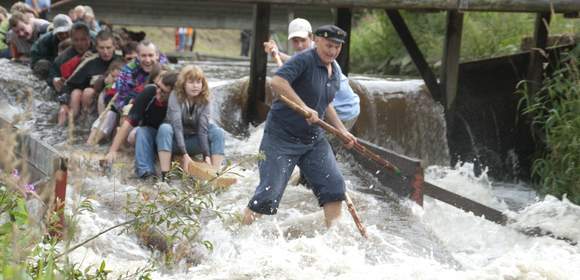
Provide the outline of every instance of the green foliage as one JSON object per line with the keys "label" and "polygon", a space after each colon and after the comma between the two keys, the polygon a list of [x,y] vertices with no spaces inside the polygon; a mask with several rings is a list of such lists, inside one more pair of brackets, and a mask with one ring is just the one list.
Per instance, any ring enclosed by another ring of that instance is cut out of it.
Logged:
{"label": "green foliage", "polygon": [[533,174],[539,182],[543,192],[560,197],[566,194],[573,203],[580,204],[580,72],[578,67],[580,60],[580,45],[570,52],[563,54],[558,69],[545,79],[543,87],[537,94],[529,95],[524,83],[518,92],[524,95],[520,103],[524,106],[524,113],[532,118],[533,128],[538,131],[545,146],[539,157],[533,163]]}
{"label": "green foliage", "polygon": [[[213,250],[213,244],[207,240],[201,240],[198,235],[202,228],[201,218],[211,214],[222,218],[223,214],[215,209],[213,201],[215,193],[221,190],[212,187],[211,182],[201,182],[186,174],[177,162],[173,162],[169,177],[174,179],[171,186],[164,184],[155,184],[152,189],[140,189],[138,195],[133,197],[129,196],[126,211],[133,220],[124,230],[135,232],[150,246],[164,252],[165,264],[176,263],[174,258],[179,254],[173,251],[177,245],[184,244],[199,243],[209,250]],[[222,174],[230,172],[232,167],[228,165]]]}
{"label": "green foliage", "polygon": [[[419,75],[393,27],[384,11],[378,10],[364,12],[353,28],[351,46],[351,62],[353,71],[359,73],[376,73],[392,75]],[[496,13],[470,12],[464,14],[464,21],[461,51],[461,60],[465,61],[515,53],[520,49],[522,39],[533,35],[535,14],[527,13]],[[445,34],[446,14],[441,12],[435,13],[401,12],[416,42],[428,63],[435,68],[440,64]],[[579,34],[578,20],[564,19],[558,14],[550,23],[550,30],[552,34]]]}
{"label": "green foliage", "polygon": [[[414,68],[412,62],[398,36],[384,12],[379,10],[374,10],[363,15],[357,25],[353,28],[351,46],[351,59],[354,72],[365,73],[404,74],[414,73]],[[427,14],[402,12],[402,15],[406,21],[412,33],[418,32],[419,36],[414,36],[416,40],[427,60],[432,62],[437,60],[441,55],[442,38],[441,34],[444,34],[444,26],[445,18],[443,13],[431,13]]]}
{"label": "green foliage", "polygon": [[[20,192],[15,192],[0,181],[0,246],[1,250],[0,259],[0,280],[7,279],[36,279],[41,280],[64,279],[93,280],[102,280],[110,278],[110,271],[106,269],[106,264],[103,260],[98,268],[88,267],[83,270],[78,265],[58,258],[57,246],[64,241],[43,234],[37,224],[31,223],[29,217],[25,199]],[[118,279],[149,279],[151,268],[139,268],[133,273],[120,276]],[[92,206],[84,200],[78,211],[86,211],[92,209]],[[49,216],[59,217],[58,214]]]}

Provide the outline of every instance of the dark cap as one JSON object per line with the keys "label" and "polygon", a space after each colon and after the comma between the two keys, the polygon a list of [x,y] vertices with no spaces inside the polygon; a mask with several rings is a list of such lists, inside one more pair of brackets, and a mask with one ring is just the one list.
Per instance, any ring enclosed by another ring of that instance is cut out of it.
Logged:
{"label": "dark cap", "polygon": [[320,27],[315,31],[315,35],[321,37],[334,41],[338,43],[345,43],[346,37],[347,39],[347,34],[345,31],[338,27],[334,25],[324,25]]}

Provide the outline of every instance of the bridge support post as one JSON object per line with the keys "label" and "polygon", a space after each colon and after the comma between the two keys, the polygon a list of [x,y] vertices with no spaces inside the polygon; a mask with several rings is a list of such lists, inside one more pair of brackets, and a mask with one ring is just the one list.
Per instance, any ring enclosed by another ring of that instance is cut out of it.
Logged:
{"label": "bridge support post", "polygon": [[463,13],[455,11],[448,11],[447,13],[446,34],[444,43],[441,76],[441,83],[444,94],[443,93],[444,101],[444,107],[448,110],[453,106],[458,90],[458,76],[461,42],[463,23]]}
{"label": "bridge support post", "polygon": [[536,17],[532,47],[530,51],[530,57],[527,76],[528,84],[528,94],[533,95],[541,88],[543,79],[543,72],[542,63],[546,60],[541,53],[547,48],[548,34],[548,27],[551,19],[551,15],[548,11],[547,13],[538,13]]}
{"label": "bridge support post", "polygon": [[352,14],[352,9],[348,8],[337,8],[337,13],[336,20],[335,24],[342,29],[347,32],[348,36],[347,41],[342,45],[342,50],[337,59],[337,61],[341,67],[342,71],[344,75],[348,75],[349,71],[349,64],[350,44],[352,36],[351,32]]}
{"label": "bridge support post", "polygon": [[405,47],[417,69],[422,77],[434,100],[441,102],[443,101],[442,94],[439,84],[435,75],[429,66],[406,24],[398,10],[386,9],[385,11],[398,35]]}
{"label": "bridge support post", "polygon": [[265,99],[265,89],[267,69],[267,55],[263,50],[262,43],[269,40],[270,12],[270,4],[266,3],[257,3],[254,8],[254,19],[253,34],[251,50],[250,79],[248,90],[248,96],[246,116],[246,120],[250,122],[257,123],[264,121],[259,119],[259,116],[266,116],[265,112],[261,111],[266,110]]}

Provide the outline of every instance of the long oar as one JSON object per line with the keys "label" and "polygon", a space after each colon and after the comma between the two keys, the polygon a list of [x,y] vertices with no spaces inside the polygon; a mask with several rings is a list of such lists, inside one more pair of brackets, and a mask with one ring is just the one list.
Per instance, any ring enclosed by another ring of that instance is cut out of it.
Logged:
{"label": "long oar", "polygon": [[[398,167],[365,148],[364,146],[357,142],[355,142],[353,148],[362,155],[374,161],[380,165],[385,169],[393,171],[396,175],[401,176],[402,175]],[[317,124],[330,133],[341,139],[344,143],[348,143],[350,140],[347,136],[334,127],[322,120],[320,120]],[[290,108],[304,116],[306,118],[310,118],[310,113],[306,111],[300,106],[296,104],[283,95],[278,95],[277,97],[286,103]],[[282,66],[282,62],[278,54],[275,52],[274,57],[278,66]]]}
{"label": "long oar", "polygon": [[[359,231],[364,238],[368,238],[365,226],[363,225],[361,220],[348,193],[345,193],[347,208],[351,215]],[[287,104],[291,108],[297,112],[301,114],[306,118],[309,118],[310,113],[306,111],[301,107],[286,97],[280,94],[278,98]],[[319,119],[318,125],[324,128],[324,129],[337,136],[342,135],[345,139],[341,138],[345,143],[351,141],[339,131],[335,128],[331,126],[327,123]]]}
{"label": "long oar", "polygon": [[[362,222],[350,197],[346,191],[345,196],[346,200],[347,208],[353,219],[357,228],[361,234],[365,239],[368,238],[367,232],[365,227]],[[277,96],[294,110],[300,113],[307,118],[310,114],[299,106],[284,96],[282,95]],[[282,62],[277,52],[274,56],[278,65],[278,66],[282,66]],[[321,120],[318,124],[324,127],[321,123],[325,123]],[[335,132],[341,134],[337,129]],[[329,126],[333,129],[335,127]]]}

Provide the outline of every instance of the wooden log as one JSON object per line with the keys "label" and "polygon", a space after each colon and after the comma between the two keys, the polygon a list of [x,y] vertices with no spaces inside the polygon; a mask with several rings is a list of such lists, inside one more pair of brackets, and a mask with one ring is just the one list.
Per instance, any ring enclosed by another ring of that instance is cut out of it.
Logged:
{"label": "wooden log", "polygon": [[211,166],[204,162],[198,162],[194,161],[189,165],[187,170],[188,174],[193,176],[198,179],[206,181],[210,181],[212,185],[213,184],[220,188],[226,188],[237,182],[237,178],[230,174],[219,174],[218,170],[215,169]]}

